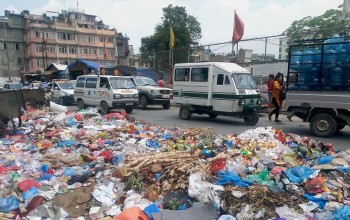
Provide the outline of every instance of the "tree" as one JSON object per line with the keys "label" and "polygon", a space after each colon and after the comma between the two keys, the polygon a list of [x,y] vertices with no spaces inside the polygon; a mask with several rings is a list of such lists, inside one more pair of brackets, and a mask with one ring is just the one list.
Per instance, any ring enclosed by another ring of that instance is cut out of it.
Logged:
{"label": "tree", "polygon": [[295,41],[310,39],[323,39],[328,38],[332,36],[346,31],[346,27],[348,27],[350,23],[349,20],[342,21],[342,11],[343,5],[339,5],[338,9],[332,9],[328,10],[322,15],[314,17],[309,16],[304,18],[300,20],[294,21],[288,29],[283,33],[287,35],[291,43]]}
{"label": "tree", "polygon": [[[195,17],[187,14],[185,7],[173,6],[170,3],[169,7],[163,8],[163,17],[161,18],[162,22],[155,27],[155,32],[153,35],[141,38],[141,45],[140,49],[141,55],[142,60],[147,61],[154,59],[153,55],[157,52],[170,50],[169,46],[170,38],[170,24],[173,30],[175,38],[175,49],[189,48],[199,45],[198,41],[201,37],[201,29],[200,24]],[[162,56],[163,60],[159,62],[159,57],[157,63],[159,63],[164,67],[169,63],[166,56]]]}

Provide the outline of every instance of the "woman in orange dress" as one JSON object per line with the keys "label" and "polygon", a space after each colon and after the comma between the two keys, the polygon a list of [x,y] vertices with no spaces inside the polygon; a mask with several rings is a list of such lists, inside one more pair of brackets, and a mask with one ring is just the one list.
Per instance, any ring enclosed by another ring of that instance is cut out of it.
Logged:
{"label": "woman in orange dress", "polygon": [[275,115],[275,122],[282,122],[278,119],[279,115],[281,106],[281,100],[282,84],[283,76],[281,72],[277,73],[274,79],[273,85],[272,96],[272,100],[271,102],[275,108],[269,113],[268,118],[271,122],[271,118],[274,113]]}

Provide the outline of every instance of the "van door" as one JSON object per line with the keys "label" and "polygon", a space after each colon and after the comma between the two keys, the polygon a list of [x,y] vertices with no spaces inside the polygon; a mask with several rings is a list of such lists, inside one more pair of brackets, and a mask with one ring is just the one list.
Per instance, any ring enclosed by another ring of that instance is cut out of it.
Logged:
{"label": "van door", "polygon": [[232,83],[228,74],[220,73],[215,76],[215,77],[213,81],[213,96],[212,94],[213,100],[213,109],[214,111],[227,112],[231,112],[233,111],[234,99],[235,91]]}
{"label": "van door", "polygon": [[85,86],[84,95],[86,102],[85,100],[85,104],[95,106],[99,106],[99,100],[97,94],[98,96],[96,85],[97,87],[97,77],[87,77]]}
{"label": "van door", "polygon": [[98,93],[97,95],[100,100],[104,100],[108,102],[109,101],[113,99],[113,92],[111,88],[110,83],[107,77],[99,77],[98,88]]}

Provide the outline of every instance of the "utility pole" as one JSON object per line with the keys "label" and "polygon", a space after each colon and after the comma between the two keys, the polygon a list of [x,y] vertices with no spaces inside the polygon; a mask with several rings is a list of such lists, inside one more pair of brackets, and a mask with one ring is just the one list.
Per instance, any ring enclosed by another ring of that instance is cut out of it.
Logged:
{"label": "utility pole", "polygon": [[6,17],[2,17],[2,19],[1,19],[3,23],[4,35],[4,49],[6,53],[7,61],[7,76],[10,76],[10,65],[9,52],[8,48],[9,46],[7,40],[7,34],[6,23],[8,23],[8,18]]}
{"label": "utility pole", "polygon": [[45,72],[45,70],[47,65],[46,64],[47,56],[46,45],[46,41],[44,37],[44,32],[42,32],[42,51],[43,67]]}

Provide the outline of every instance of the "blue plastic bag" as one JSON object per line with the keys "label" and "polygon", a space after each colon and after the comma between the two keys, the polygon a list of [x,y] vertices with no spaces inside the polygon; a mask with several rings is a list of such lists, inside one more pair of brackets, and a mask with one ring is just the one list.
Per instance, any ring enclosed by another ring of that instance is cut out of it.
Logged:
{"label": "blue plastic bag", "polygon": [[121,154],[117,154],[113,157],[112,162],[113,165],[117,165],[123,161],[123,156]]}
{"label": "blue plastic bag", "polygon": [[287,176],[290,182],[294,183],[298,183],[304,181],[302,180],[306,179],[317,170],[313,169],[311,169],[305,166],[297,166],[290,169],[283,171]]}
{"label": "blue plastic bag", "polygon": [[232,148],[234,145],[232,141],[227,141],[226,144],[229,148]]}
{"label": "blue plastic bag", "polygon": [[7,213],[10,211],[15,210],[19,208],[20,202],[15,196],[11,196],[10,198],[0,198],[0,212]]}
{"label": "blue plastic bag", "polygon": [[333,213],[332,220],[350,220],[350,206],[346,206],[342,207],[343,208],[337,210]]}
{"label": "blue plastic bag", "polygon": [[156,149],[160,147],[160,144],[158,142],[150,140],[147,140],[146,142],[146,146],[148,146],[148,147]]}
{"label": "blue plastic bag", "polygon": [[44,173],[44,174],[39,177],[38,180],[39,181],[49,180],[55,175],[51,174]]}
{"label": "blue plastic bag", "polygon": [[305,197],[310,201],[314,202],[314,203],[318,204],[320,209],[323,209],[325,205],[328,201],[328,200],[321,198],[317,198],[315,197],[311,194],[304,194],[304,198]]}
{"label": "blue plastic bag", "polygon": [[45,164],[43,164],[40,166],[40,170],[44,173],[47,173],[49,169],[49,165]]}
{"label": "blue plastic bag", "polygon": [[152,213],[160,213],[160,209],[155,205],[157,204],[152,203],[152,204],[148,206],[143,210],[145,213],[150,219],[151,220],[153,220]]}
{"label": "blue plastic bag", "polygon": [[219,171],[218,174],[218,176],[221,178],[214,184],[219,185],[232,184],[236,186],[243,187],[249,187],[251,184],[252,186],[254,182],[250,180],[244,180],[239,177],[236,173],[227,171]]}
{"label": "blue plastic bag", "polygon": [[37,188],[33,187],[29,188],[26,192],[23,193],[22,198],[25,200],[29,200],[29,201],[34,197],[38,195],[39,195],[39,190]]}
{"label": "blue plastic bag", "polygon": [[71,168],[70,167],[66,167],[63,172],[62,175],[69,176],[74,176],[75,175],[75,171]]}
{"label": "blue plastic bag", "polygon": [[333,159],[335,157],[331,156],[325,156],[323,157],[322,157],[317,160],[318,165],[326,164],[330,163]]}

